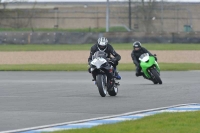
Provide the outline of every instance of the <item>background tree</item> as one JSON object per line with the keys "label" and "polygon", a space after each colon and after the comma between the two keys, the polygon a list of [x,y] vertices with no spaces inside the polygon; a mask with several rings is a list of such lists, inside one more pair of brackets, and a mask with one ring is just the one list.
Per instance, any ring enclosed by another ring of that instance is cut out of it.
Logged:
{"label": "background tree", "polygon": [[[34,11],[36,4],[36,0],[33,4],[32,8],[26,9],[17,8],[17,4],[18,5],[19,5],[24,2],[28,2],[28,0],[4,0],[2,3],[2,0],[0,0],[0,27],[3,28],[15,28],[17,29],[22,28],[26,28],[28,27],[32,29],[33,32],[32,19],[34,15]],[[15,3],[16,7],[16,8],[12,9],[7,8],[7,5],[12,4]]]}
{"label": "background tree", "polygon": [[154,30],[155,30],[153,25],[153,21],[156,16],[156,10],[157,4],[156,0],[139,0],[137,1],[133,1],[135,2],[135,6],[133,7],[133,11],[135,15],[135,20],[138,25],[140,25],[140,27],[144,27],[144,31],[146,32],[150,32]]}

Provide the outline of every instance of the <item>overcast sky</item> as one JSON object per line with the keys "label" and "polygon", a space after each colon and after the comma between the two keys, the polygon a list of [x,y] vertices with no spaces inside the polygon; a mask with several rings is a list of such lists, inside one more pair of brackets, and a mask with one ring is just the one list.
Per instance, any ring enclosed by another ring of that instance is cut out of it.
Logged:
{"label": "overcast sky", "polygon": [[[33,2],[37,1],[35,2],[59,2],[57,1],[62,2],[95,2],[93,1],[100,2],[106,2],[107,0],[18,0],[19,1],[24,1]],[[164,1],[177,2],[200,2],[200,0],[163,0]],[[110,1],[129,1],[127,0],[109,0]],[[17,1],[17,0],[1,0],[3,1],[7,1],[5,2],[12,1]],[[162,0],[156,0],[158,1],[162,1]]]}

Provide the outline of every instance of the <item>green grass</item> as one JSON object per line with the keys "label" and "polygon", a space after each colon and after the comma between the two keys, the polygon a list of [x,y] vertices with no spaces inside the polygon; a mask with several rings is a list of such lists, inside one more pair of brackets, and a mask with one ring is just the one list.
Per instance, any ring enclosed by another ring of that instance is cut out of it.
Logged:
{"label": "green grass", "polygon": [[110,124],[97,126],[91,128],[77,129],[61,131],[53,132],[54,133],[200,133],[200,111],[195,111],[197,112],[192,112],[172,113],[167,113],[157,114],[152,116],[148,116],[137,120],[127,121],[114,124]]}
{"label": "green grass", "polygon": [[[200,70],[200,63],[159,63],[159,64],[161,71],[180,71],[195,70]],[[135,70],[135,66],[131,63],[127,63],[125,64],[120,64],[118,65],[118,69],[121,71],[130,71]]]}
{"label": "green grass", "polygon": [[[29,32],[33,30],[33,31],[46,32],[106,32],[106,28],[93,28],[87,27],[89,28],[73,29],[65,29],[61,28],[63,29],[57,28],[32,28],[34,29],[28,28],[0,28],[0,32],[14,32],[12,31],[17,32]],[[109,30],[111,32],[127,32],[127,31],[124,27],[118,26],[113,26],[115,27],[110,27]]]}
{"label": "green grass", "polygon": [[[54,51],[73,50],[88,50],[88,52],[93,44],[69,44],[65,45],[55,44],[56,45],[50,44],[28,44],[22,45],[6,44],[4,45],[0,45],[0,51],[51,51],[49,50]],[[143,44],[143,46],[149,50],[200,50],[200,44]],[[117,50],[132,50],[132,42],[130,43],[112,44],[113,48]]]}
{"label": "green grass", "polygon": [[86,44],[82,45],[78,44],[68,45],[57,45],[41,44],[34,44],[20,45],[16,45],[11,44],[7,45],[0,45],[0,51],[57,51],[72,50],[90,50],[90,47],[93,45],[91,44]]}
{"label": "green grass", "polygon": [[[19,64],[20,65],[16,64],[18,65],[0,65],[0,71],[87,71],[88,67],[88,65],[86,64],[21,64],[23,65]],[[178,64],[172,63],[159,63],[162,72],[163,71],[179,71],[196,70],[200,70],[200,63],[176,63]],[[118,66],[118,70],[121,71],[135,71],[135,67],[134,64],[130,63],[126,64],[119,64]]]}
{"label": "green grass", "polygon": [[23,65],[19,64],[15,64],[17,65],[0,65],[0,71],[87,71],[87,64],[21,64]]}
{"label": "green grass", "polygon": [[190,70],[200,70],[200,63],[159,63],[159,65],[161,69],[161,71],[182,71],[185,70],[183,71]]}

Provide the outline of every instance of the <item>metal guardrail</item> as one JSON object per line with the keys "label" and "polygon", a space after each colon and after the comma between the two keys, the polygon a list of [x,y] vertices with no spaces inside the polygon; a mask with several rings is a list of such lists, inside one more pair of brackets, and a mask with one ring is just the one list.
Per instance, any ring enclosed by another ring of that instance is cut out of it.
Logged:
{"label": "metal guardrail", "polygon": [[100,36],[104,36],[108,38],[109,42],[114,43],[131,43],[136,40],[138,40],[142,42],[143,43],[199,43],[200,41],[200,33],[184,33],[176,34],[174,33],[170,34],[149,33],[150,34],[145,33],[129,32],[117,32],[97,33],[86,33],[72,32],[74,33],[66,32],[0,32],[0,44],[78,44],[95,43]]}

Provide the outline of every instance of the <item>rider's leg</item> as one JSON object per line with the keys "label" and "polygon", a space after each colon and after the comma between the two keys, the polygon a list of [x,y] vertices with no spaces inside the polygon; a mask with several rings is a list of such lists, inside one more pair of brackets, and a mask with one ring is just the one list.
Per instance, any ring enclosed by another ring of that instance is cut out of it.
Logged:
{"label": "rider's leg", "polygon": [[92,72],[91,73],[93,78],[92,81],[94,81],[95,86],[96,84],[96,72],[94,71]]}
{"label": "rider's leg", "polygon": [[140,76],[144,76],[142,75],[145,73],[141,72],[141,67],[140,66],[136,66],[136,75],[137,77]]}
{"label": "rider's leg", "polygon": [[118,62],[117,62],[112,66],[114,67],[115,75],[116,79],[120,80],[121,78],[121,77],[118,72],[117,69]]}
{"label": "rider's leg", "polygon": [[93,81],[96,81],[96,72],[94,71],[92,72],[91,72],[93,79]]}

